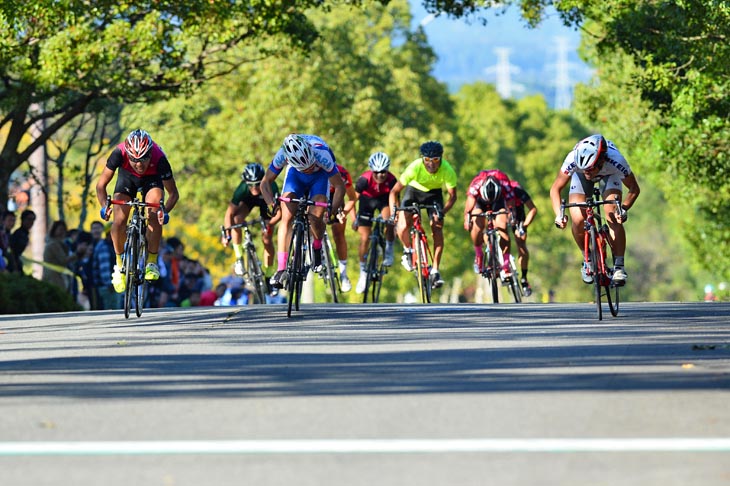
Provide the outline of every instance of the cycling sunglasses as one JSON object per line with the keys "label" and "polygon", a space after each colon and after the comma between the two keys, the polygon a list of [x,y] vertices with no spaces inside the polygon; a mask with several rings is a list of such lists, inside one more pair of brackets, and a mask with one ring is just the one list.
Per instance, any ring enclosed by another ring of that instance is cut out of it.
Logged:
{"label": "cycling sunglasses", "polygon": [[423,159],[425,162],[430,163],[437,163],[441,161],[441,157],[425,157],[424,155]]}

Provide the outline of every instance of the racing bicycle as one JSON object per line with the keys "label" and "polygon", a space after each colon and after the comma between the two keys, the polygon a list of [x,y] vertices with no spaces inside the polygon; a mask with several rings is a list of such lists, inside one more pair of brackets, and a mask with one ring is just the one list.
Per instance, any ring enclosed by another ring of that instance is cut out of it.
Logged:
{"label": "racing bicycle", "polygon": [[380,292],[385,274],[387,274],[387,267],[383,264],[386,246],[386,241],[384,231],[384,225],[393,223],[384,219],[380,216],[372,218],[366,215],[360,215],[361,218],[368,219],[372,222],[371,232],[369,236],[370,243],[366,259],[366,268],[367,276],[365,289],[363,293],[363,303],[367,303],[369,295],[372,303],[378,303]]}
{"label": "racing bicycle", "polygon": [[508,287],[516,303],[522,302],[522,292],[520,283],[517,278],[517,272],[514,259],[511,254],[509,263],[510,271],[509,276],[503,272],[504,257],[499,242],[500,237],[498,231],[494,225],[494,221],[500,214],[512,214],[508,210],[503,208],[498,211],[487,211],[483,213],[472,213],[471,218],[484,217],[487,221],[483,232],[486,244],[483,247],[482,267],[479,273],[490,282],[492,297],[494,303],[499,303],[499,283]]}
{"label": "racing bicycle", "polygon": [[232,225],[228,227],[221,226],[221,237],[231,240],[231,230],[241,228],[243,233],[243,247],[244,253],[243,272],[242,276],[246,285],[253,291],[253,295],[257,303],[264,304],[267,291],[267,285],[265,276],[261,266],[261,262],[258,257],[256,248],[250,226],[260,224],[262,231],[266,231],[266,221],[260,218],[250,221]]}
{"label": "racing bicycle", "polygon": [[308,208],[311,206],[328,207],[328,202],[318,202],[305,198],[298,198],[278,197],[280,201],[298,204],[292,223],[292,231],[289,248],[289,253],[286,270],[286,288],[289,294],[288,299],[287,317],[291,317],[292,306],[299,311],[303,284],[307,277],[310,267],[308,262],[314,261],[311,254],[311,238]]}
{"label": "racing bicycle", "polygon": [[107,207],[111,207],[111,204],[129,206],[131,210],[126,229],[126,239],[122,259],[123,271],[126,283],[124,294],[124,312],[125,318],[129,318],[134,299],[134,306],[137,317],[141,317],[146,295],[147,282],[145,278],[145,272],[148,254],[147,241],[146,236],[148,225],[149,208],[165,210],[163,200],[158,203],[147,203],[136,198],[129,201],[112,199],[108,195],[107,200]]}
{"label": "racing bicycle", "polygon": [[601,216],[600,208],[604,205],[615,205],[616,211],[620,211],[620,199],[601,200],[599,188],[594,188],[594,196],[587,198],[585,202],[569,203],[562,199],[560,218],[565,219],[564,208],[576,207],[585,209],[585,215],[584,226],[585,232],[583,254],[584,252],[584,262],[587,266],[589,275],[593,278],[594,293],[598,319],[602,320],[602,299],[604,295],[610,311],[613,317],[618,316],[619,306],[619,289],[621,285],[614,285],[612,280],[613,268],[607,265],[607,247],[613,252],[612,241],[609,236],[608,226]]}
{"label": "racing bicycle", "polygon": [[402,207],[394,207],[393,215],[399,212],[407,212],[413,215],[412,222],[409,232],[412,244],[411,261],[411,266],[416,273],[417,280],[422,303],[431,303],[432,291],[431,271],[433,258],[432,254],[425,231],[422,225],[421,214],[421,209],[433,209],[436,211],[440,211],[437,205],[423,205],[415,203],[413,205]]}

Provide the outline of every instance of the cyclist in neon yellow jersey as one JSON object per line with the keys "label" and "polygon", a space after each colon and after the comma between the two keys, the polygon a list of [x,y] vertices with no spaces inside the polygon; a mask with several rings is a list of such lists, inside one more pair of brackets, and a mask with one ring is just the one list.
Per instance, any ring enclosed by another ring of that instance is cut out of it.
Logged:
{"label": "cyclist in neon yellow jersey", "polygon": [[[439,271],[439,266],[444,249],[443,224],[445,214],[453,207],[457,199],[456,183],[457,179],[456,173],[450,163],[443,158],[443,145],[437,141],[427,141],[420,146],[420,157],[409,164],[403,172],[390,192],[389,203],[391,207],[396,206],[401,192],[403,192],[402,205],[407,206],[416,203],[424,205],[431,205],[436,204],[437,210],[429,209],[428,213],[434,247],[433,262],[431,273],[432,286],[439,289],[444,283]],[[408,213],[398,213],[396,231],[404,247],[404,254],[402,258],[402,264],[408,271],[412,271],[411,262],[411,254],[413,250],[409,236],[409,230],[412,223],[412,215]],[[449,197],[445,205],[443,199],[443,191],[444,187]]]}

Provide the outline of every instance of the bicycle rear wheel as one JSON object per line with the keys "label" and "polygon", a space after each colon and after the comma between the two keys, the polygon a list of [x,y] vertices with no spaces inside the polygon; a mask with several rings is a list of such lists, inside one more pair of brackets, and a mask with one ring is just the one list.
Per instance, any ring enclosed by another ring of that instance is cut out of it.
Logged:
{"label": "bicycle rear wheel", "polygon": [[141,237],[138,249],[137,267],[135,273],[134,284],[135,292],[135,309],[137,317],[141,317],[142,311],[144,305],[146,285],[145,272],[148,253],[145,238]]}
{"label": "bicycle rear wheel", "polygon": [[258,258],[254,247],[249,246],[246,250],[247,267],[246,271],[253,287],[253,293],[256,303],[261,304],[265,304],[266,282],[265,284],[263,273],[259,264]]}
{"label": "bicycle rear wheel", "polygon": [[335,256],[334,249],[326,232],[322,240],[322,250],[324,254],[325,276],[326,283],[334,303],[338,303],[338,294],[340,287],[337,264],[338,266],[337,260]]}
{"label": "bicycle rear wheel", "polygon": [[596,306],[597,314],[599,320],[602,320],[602,306],[601,302],[602,298],[602,276],[599,270],[600,266],[599,261],[600,256],[597,245],[597,236],[595,228],[591,228],[589,242],[590,246],[591,266],[591,270],[593,274],[593,282]]}

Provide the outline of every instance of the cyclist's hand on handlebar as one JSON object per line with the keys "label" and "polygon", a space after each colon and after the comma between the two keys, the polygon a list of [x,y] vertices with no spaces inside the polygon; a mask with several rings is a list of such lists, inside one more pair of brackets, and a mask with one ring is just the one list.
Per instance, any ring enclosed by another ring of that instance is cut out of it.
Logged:
{"label": "cyclist's hand on handlebar", "polygon": [[158,220],[158,222],[162,225],[168,224],[169,220],[169,213],[161,210],[157,212]]}
{"label": "cyclist's hand on handlebar", "polygon": [[564,217],[557,216],[559,217],[556,217],[554,222],[555,222],[556,227],[560,229],[564,229],[566,227],[567,223],[567,217],[563,216]]}
{"label": "cyclist's hand on handlebar", "polygon": [[103,220],[108,221],[110,216],[111,212],[110,208],[107,206],[105,206],[100,209],[100,215]]}
{"label": "cyclist's hand on handlebar", "polygon": [[615,212],[617,221],[622,224],[626,222],[628,218],[628,210],[622,207],[620,207],[620,208],[616,213]]}
{"label": "cyclist's hand on handlebar", "polygon": [[470,231],[472,227],[473,224],[472,219],[470,213],[465,213],[464,216],[464,228],[466,231]]}

